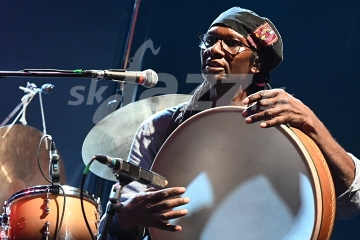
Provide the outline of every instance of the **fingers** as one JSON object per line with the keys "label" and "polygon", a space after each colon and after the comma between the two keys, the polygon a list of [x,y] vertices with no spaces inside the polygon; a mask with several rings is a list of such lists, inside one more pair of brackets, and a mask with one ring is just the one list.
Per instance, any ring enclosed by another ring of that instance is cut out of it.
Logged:
{"label": "fingers", "polygon": [[155,202],[160,201],[167,198],[170,198],[181,195],[181,194],[185,193],[186,189],[183,187],[175,187],[158,190],[152,187],[151,187],[144,190],[144,193],[150,193],[152,194],[147,194],[147,197],[151,199],[151,201]]}
{"label": "fingers", "polygon": [[190,199],[187,197],[179,197],[179,195],[185,193],[186,189],[182,187],[174,187],[170,188],[161,190],[151,193],[151,201],[153,204],[147,204],[148,211],[152,213],[152,218],[150,226],[158,228],[167,231],[181,231],[181,226],[169,224],[168,221],[174,219],[179,218],[185,216],[189,212],[185,209],[173,209],[186,204],[190,202]]}
{"label": "fingers", "polygon": [[159,213],[157,217],[157,221],[154,222],[154,227],[156,227],[163,230],[170,231],[180,231],[182,230],[181,226],[177,225],[173,225],[168,222],[170,220],[182,217],[186,215],[187,215],[188,211],[185,209],[181,209],[179,210],[173,210],[165,212]]}
{"label": "fingers", "polygon": [[[176,198],[166,199],[157,203],[152,206],[152,210],[155,212],[167,212],[173,209],[174,208],[184,205],[190,202],[190,199],[187,197],[178,197]],[[174,211],[174,217],[177,217]],[[165,215],[168,216],[169,214]]]}
{"label": "fingers", "polygon": [[174,225],[170,224],[167,222],[158,222],[156,225],[155,223],[153,227],[166,231],[176,232],[177,231],[181,231],[182,229],[183,228],[179,225]]}
{"label": "fingers", "polygon": [[185,193],[186,189],[183,187],[171,187],[173,188],[169,188],[160,190],[153,192],[152,200],[157,201],[164,199],[174,197],[182,194]]}
{"label": "fingers", "polygon": [[248,96],[243,102],[243,103],[248,105],[248,108],[242,112],[242,116],[246,117],[245,122],[248,123],[253,123],[261,121],[260,126],[264,128],[273,126],[281,124],[286,122],[289,116],[290,108],[288,98],[288,94],[284,90],[280,89],[274,89],[272,90],[264,90]]}
{"label": "fingers", "polygon": [[189,212],[185,209],[179,209],[177,208],[190,202],[189,197],[180,197],[181,194],[185,193],[186,189],[183,187],[174,187],[170,188],[155,191],[151,191],[154,189],[149,189],[146,191],[138,194],[125,202],[123,207],[118,216],[124,227],[139,226],[154,227],[169,231],[180,231],[181,227],[177,225],[173,225],[168,223],[169,220],[179,218],[185,216]]}
{"label": "fingers", "polygon": [[173,210],[161,213],[159,216],[160,220],[165,221],[171,220],[172,219],[176,219],[184,216],[188,214],[188,210],[186,209],[176,209],[178,210]]}
{"label": "fingers", "polygon": [[284,92],[284,90],[280,89],[274,89],[270,90],[266,90],[260,91],[256,93],[250,95],[246,98],[244,99],[242,103],[249,106],[263,99],[273,98],[277,96],[281,91]]}
{"label": "fingers", "polygon": [[242,112],[242,116],[246,117],[245,122],[248,123],[253,123],[261,121],[264,121],[259,125],[262,127],[268,127],[280,124],[285,122],[286,119],[284,115],[283,115],[286,111],[285,106],[276,106],[276,108],[274,104],[274,106],[269,108],[255,107],[253,106],[248,108]]}

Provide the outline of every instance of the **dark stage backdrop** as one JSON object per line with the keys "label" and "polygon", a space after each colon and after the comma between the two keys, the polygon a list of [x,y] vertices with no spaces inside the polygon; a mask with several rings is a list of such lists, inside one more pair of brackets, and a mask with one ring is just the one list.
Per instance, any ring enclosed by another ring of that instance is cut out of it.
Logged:
{"label": "dark stage backdrop", "polygon": [[[140,9],[130,56],[133,60],[126,66],[130,70],[152,69],[159,73],[160,81],[155,89],[150,90],[139,87],[134,100],[159,94],[174,93],[189,94],[198,84],[186,82],[188,74],[196,74],[200,72],[199,50],[197,46],[197,33],[206,31],[211,21],[222,11],[236,5],[251,9],[261,15],[269,17],[275,24],[282,35],[284,43],[284,62],[272,73],[272,87],[282,87],[309,106],[322,120],[340,144],[346,149],[359,157],[358,138],[360,134],[359,121],[358,79],[360,48],[358,44],[360,19],[358,12],[360,2],[356,0],[314,1],[243,1],[239,0],[209,1],[190,0],[178,1],[143,0],[140,4]],[[134,1],[105,0],[73,1],[0,1],[0,71],[15,71],[27,68],[46,69],[107,69],[124,67],[125,46],[133,10]],[[18,89],[29,81],[39,86],[48,82],[55,85],[54,92],[43,96],[47,132],[53,136],[64,162],[68,185],[79,188],[84,167],[81,151],[85,137],[95,124],[111,110],[112,106],[107,105],[119,85],[114,82],[93,80],[85,78],[2,78],[0,84],[0,121],[6,118],[19,102],[24,93]],[[348,220],[336,220],[332,240],[360,239],[360,217]],[[107,202],[112,182],[102,179],[90,173],[86,189],[102,198],[103,203]],[[28,125],[43,131],[38,95],[29,105],[26,114]],[[126,84],[124,105],[131,103],[133,96],[133,86]],[[21,159],[12,159],[19,163],[17,167],[22,167]]]}

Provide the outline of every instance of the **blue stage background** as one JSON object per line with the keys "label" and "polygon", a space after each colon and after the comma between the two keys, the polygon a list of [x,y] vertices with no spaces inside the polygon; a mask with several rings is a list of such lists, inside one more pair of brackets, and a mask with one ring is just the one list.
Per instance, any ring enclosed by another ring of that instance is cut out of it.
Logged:
{"label": "blue stage background", "polygon": [[[276,1],[243,1],[239,0],[209,1],[190,0],[178,1],[142,0],[130,55],[132,62],[127,65],[127,69],[136,70],[152,69],[159,73],[160,82],[157,87],[158,93],[174,93],[189,94],[197,85],[193,83],[186,83],[188,74],[199,74],[200,66],[197,33],[206,31],[211,21],[221,12],[232,6],[239,6],[251,9],[260,15],[270,18],[282,35],[284,44],[284,62],[273,72],[271,86],[284,88],[309,106],[322,120],[339,143],[346,149],[359,157],[358,138],[360,129],[357,125],[360,119],[359,111],[358,75],[360,64],[360,48],[358,43],[360,19],[358,12],[360,2],[355,0],[343,1]],[[0,71],[15,71],[23,69],[108,69],[124,67],[125,42],[127,38],[134,5],[134,1],[96,0],[82,1],[24,1],[14,0],[0,2]],[[110,111],[112,107],[104,108],[118,86],[117,82],[97,81],[84,78],[17,78],[2,78],[0,84],[0,121],[6,118],[19,102],[23,95],[18,86],[25,86],[28,81],[40,86],[45,83],[55,84],[55,89],[51,94],[43,95],[47,132],[53,136],[64,162],[68,185],[79,188],[84,167],[81,151],[85,137],[97,122]],[[336,220],[332,240],[360,239],[360,217],[347,220]],[[90,173],[86,189],[102,198],[105,204],[112,183]],[[28,125],[42,130],[42,124],[38,97],[36,97],[27,110]],[[134,87],[126,84],[124,106],[132,101]],[[157,54],[148,49],[144,52],[137,51],[144,43],[151,44],[156,49],[161,48]],[[135,100],[153,93],[139,86]],[[173,80],[167,83],[170,74]],[[13,159],[21,163],[21,159]]]}

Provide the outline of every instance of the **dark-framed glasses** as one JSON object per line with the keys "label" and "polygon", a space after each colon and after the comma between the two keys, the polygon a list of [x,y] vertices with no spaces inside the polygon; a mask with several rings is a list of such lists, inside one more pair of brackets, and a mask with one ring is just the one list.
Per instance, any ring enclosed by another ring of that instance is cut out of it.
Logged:
{"label": "dark-framed glasses", "polygon": [[213,46],[220,40],[220,42],[222,49],[232,55],[236,55],[241,52],[246,50],[241,47],[245,47],[252,51],[253,49],[251,47],[236,39],[230,38],[226,39],[220,38],[218,38],[210,34],[198,34],[199,40],[199,47],[202,49],[206,50]]}

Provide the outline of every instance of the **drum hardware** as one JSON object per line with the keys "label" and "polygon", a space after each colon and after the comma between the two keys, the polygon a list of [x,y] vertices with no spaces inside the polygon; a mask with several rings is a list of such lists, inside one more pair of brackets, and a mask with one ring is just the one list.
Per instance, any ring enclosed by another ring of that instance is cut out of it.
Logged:
{"label": "drum hardware", "polygon": [[[8,191],[1,191],[9,201],[4,201],[4,211],[1,221],[1,229],[4,229],[2,239],[13,238],[21,239],[18,233],[24,229],[28,229],[34,219],[31,217],[21,216],[21,211],[10,210],[14,207],[14,194],[22,193],[27,199],[29,189],[31,193],[33,185],[51,182],[54,187],[41,192],[47,196],[41,198],[41,206],[42,216],[46,217],[51,214],[50,209],[52,205],[51,200],[52,198],[47,190],[51,189],[53,193],[59,193],[59,188],[55,187],[60,184],[60,175],[62,183],[66,180],[66,173],[60,174],[60,168],[63,164],[51,136],[46,133],[46,127],[42,101],[42,93],[46,94],[50,92],[54,89],[54,85],[48,83],[43,85],[39,88],[33,83],[28,82],[26,87],[19,87],[26,94],[22,97],[21,101],[2,123],[0,130],[1,137],[0,142],[0,150],[1,154],[0,161],[1,169],[3,174],[1,183],[6,184]],[[27,122],[25,116],[27,107],[36,94],[39,94],[40,106],[43,128],[43,133],[34,128],[26,126]],[[50,221],[41,222],[43,226],[39,232],[45,236],[55,233],[50,231]],[[12,124],[5,126],[4,125],[20,110]],[[62,220],[56,222],[55,226],[61,227],[64,212],[58,215]],[[50,180],[44,173],[43,169],[49,169]],[[22,125],[14,123],[20,118]],[[34,167],[36,161],[38,168]],[[43,179],[38,177],[42,175]],[[7,189],[4,186],[3,190]],[[24,191],[20,190],[27,189]]]}
{"label": "drum hardware", "polygon": [[[9,230],[5,238],[0,239],[87,239],[87,233],[85,229],[85,225],[82,220],[82,216],[79,212],[80,207],[79,190],[75,188],[65,185],[59,185],[60,190],[60,194],[53,194],[51,190],[52,185],[38,186],[25,189],[16,193],[9,198],[5,212],[8,216],[9,220],[7,224]],[[84,208],[85,214],[89,220],[93,231],[97,230],[100,219],[101,211],[100,199],[83,191]],[[62,224],[66,227],[63,229],[59,228]],[[61,212],[66,214],[61,214]]]}
{"label": "drum hardware", "polygon": [[[50,226],[50,222],[48,221],[46,221],[45,224],[45,229],[44,234],[43,234],[46,240],[48,240],[48,239],[50,235],[49,226]],[[55,239],[57,239],[56,237]]]}
{"label": "drum hardware", "polygon": [[[138,129],[142,122],[152,115],[167,108],[174,107],[190,100],[191,95],[181,94],[168,94],[144,99],[126,105],[108,115],[97,123],[89,132],[84,141],[82,148],[82,157],[86,166],[95,154],[102,154],[110,156],[115,156],[121,159],[127,159],[131,146],[133,140]],[[100,163],[94,162],[91,166],[90,171],[102,178],[115,182],[117,181],[116,176],[112,173],[111,169]]]}
{"label": "drum hardware", "polygon": [[[95,223],[96,223],[96,229],[98,229],[99,228],[102,211],[102,208],[100,198],[97,198],[96,202],[98,207],[95,212],[96,218],[97,219]],[[96,233],[95,236],[97,236]]]}
{"label": "drum hardware", "polygon": [[49,214],[50,212],[50,203],[49,192],[47,192],[46,195],[46,199],[44,200],[46,205],[45,210],[44,208],[45,214]]}
{"label": "drum hardware", "polygon": [[3,209],[4,211],[2,215],[0,216],[1,220],[1,225],[0,230],[1,228],[0,234],[0,238],[1,240],[5,240],[9,239],[8,236],[8,232],[10,227],[9,224],[9,216],[7,210],[6,212],[7,201],[5,201],[4,204]]}
{"label": "drum hardware", "polygon": [[[55,187],[53,183],[47,190],[46,193],[46,197],[44,200],[44,201],[46,205],[44,209],[44,215],[46,216],[50,214],[50,203],[51,199],[50,198],[50,194],[59,194],[60,192],[60,188],[61,188],[63,193],[65,193],[65,192],[61,185],[57,184],[56,183]],[[59,224],[56,226],[55,231],[55,235],[54,239],[58,239],[62,225],[65,213],[66,205],[66,196],[67,195],[63,194],[63,205],[62,212],[61,212]],[[46,220],[43,232],[44,237],[48,240],[49,237],[51,233],[49,229],[50,223],[51,222],[47,221]]]}
{"label": "drum hardware", "polygon": [[[49,154],[49,142],[52,138],[46,131],[45,119],[42,102],[42,93],[49,93],[54,89],[54,85],[49,83],[43,85],[39,88],[33,83],[28,82],[25,87],[21,86],[18,88],[24,91],[24,95],[21,99],[21,101],[9,115],[5,119],[0,126],[0,165],[2,173],[0,181],[4,186],[0,186],[2,190],[0,194],[0,201],[3,202],[8,199],[11,195],[25,188],[40,184],[46,184],[50,181],[43,172],[43,169],[48,169],[54,174],[59,174],[58,180],[59,182],[60,174],[58,170],[63,164],[59,155],[57,155],[58,162],[53,169],[49,168]],[[26,125],[25,115],[27,107],[37,93],[39,98],[43,129],[43,132]],[[18,111],[18,114],[10,125],[5,125]],[[61,182],[66,183],[66,175],[64,172],[61,176]],[[21,124],[14,124],[20,118]],[[39,168],[35,170],[36,162]],[[4,76],[13,76],[9,73]],[[42,175],[44,178],[39,177]]]}
{"label": "drum hardware", "polygon": [[[0,181],[0,189],[3,189],[0,193],[0,202],[3,203],[9,199],[14,194],[19,191],[41,184],[49,184],[49,181],[43,176],[48,176],[49,162],[49,150],[46,145],[50,146],[50,139],[37,129],[30,126],[19,124],[15,124],[12,126],[7,125],[0,128],[0,166],[1,170]],[[60,184],[66,184],[66,176],[65,169],[59,172]],[[58,150],[57,152],[59,156],[58,167],[60,169],[64,169],[64,163],[63,163],[61,155]],[[6,137],[2,138],[6,132]],[[43,170],[46,170],[44,174]]]}
{"label": "drum hardware", "polygon": [[50,179],[51,177],[52,189],[51,187],[52,193],[57,194],[59,193],[60,175],[60,171],[59,160],[60,160],[59,156],[57,152],[57,149],[53,140],[51,140],[50,151],[49,171]]}

